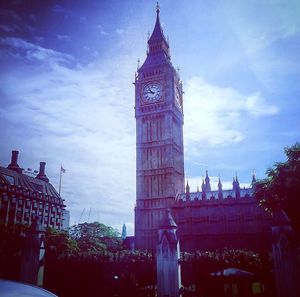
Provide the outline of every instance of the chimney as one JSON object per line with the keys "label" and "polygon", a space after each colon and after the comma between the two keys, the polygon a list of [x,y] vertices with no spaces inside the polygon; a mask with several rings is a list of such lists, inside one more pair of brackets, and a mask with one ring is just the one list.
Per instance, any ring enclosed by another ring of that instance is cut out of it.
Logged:
{"label": "chimney", "polygon": [[49,178],[46,176],[45,171],[46,162],[40,162],[40,165],[39,172],[36,177],[37,178],[46,182],[49,182]]}
{"label": "chimney", "polygon": [[17,164],[18,160],[19,151],[15,150],[12,150],[11,161],[11,162],[8,166],[7,168],[15,171],[19,173],[22,173],[23,169],[19,167],[18,162]]}

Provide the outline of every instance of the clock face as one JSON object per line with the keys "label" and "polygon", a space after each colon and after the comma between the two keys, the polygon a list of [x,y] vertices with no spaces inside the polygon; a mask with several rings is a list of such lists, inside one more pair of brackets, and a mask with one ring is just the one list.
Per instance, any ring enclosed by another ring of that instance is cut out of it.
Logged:
{"label": "clock face", "polygon": [[143,100],[147,103],[153,103],[159,101],[161,97],[162,93],[162,89],[160,84],[158,83],[150,83],[146,85],[145,85],[142,92],[143,98]]}
{"label": "clock face", "polygon": [[181,98],[179,89],[176,87],[175,90],[175,101],[178,107],[181,108]]}

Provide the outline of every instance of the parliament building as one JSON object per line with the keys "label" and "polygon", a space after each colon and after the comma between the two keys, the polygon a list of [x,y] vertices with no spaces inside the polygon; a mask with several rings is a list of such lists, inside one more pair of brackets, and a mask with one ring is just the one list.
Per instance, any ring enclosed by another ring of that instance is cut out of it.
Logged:
{"label": "parliament building", "polygon": [[220,178],[217,191],[211,191],[210,179],[207,171],[200,191],[191,192],[189,185],[185,185],[184,173],[183,118],[184,103],[183,98],[183,88],[178,71],[172,65],[168,40],[165,37],[160,22],[160,11],[158,6],[156,10],[157,15],[154,29],[148,41],[147,57],[135,75],[136,156],[136,195],[135,218],[135,248],[152,250],[156,248],[158,228],[166,209],[170,209],[173,217],[178,226],[178,234],[181,248],[185,251],[191,251],[203,249],[219,249],[227,247],[238,248],[246,248],[258,251],[270,250],[271,240],[271,217],[260,207],[252,196],[252,188],[241,188],[237,177],[234,178],[232,190],[223,190]]}

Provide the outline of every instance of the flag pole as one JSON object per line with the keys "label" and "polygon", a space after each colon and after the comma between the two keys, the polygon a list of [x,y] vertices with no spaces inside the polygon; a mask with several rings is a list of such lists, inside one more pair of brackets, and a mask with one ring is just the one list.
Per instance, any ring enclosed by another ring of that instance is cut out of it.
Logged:
{"label": "flag pole", "polygon": [[61,192],[61,188],[62,174],[62,167],[61,165],[60,174],[59,187],[59,196]]}

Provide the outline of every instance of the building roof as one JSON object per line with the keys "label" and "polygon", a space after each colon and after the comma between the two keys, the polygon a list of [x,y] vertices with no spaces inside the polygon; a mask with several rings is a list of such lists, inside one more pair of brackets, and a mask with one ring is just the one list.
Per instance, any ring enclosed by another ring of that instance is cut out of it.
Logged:
{"label": "building roof", "polygon": [[3,186],[6,185],[8,189],[15,189],[22,190],[25,195],[27,194],[28,196],[35,193],[44,195],[45,196],[49,196],[55,199],[57,203],[63,204],[63,201],[60,196],[51,183],[45,181],[37,178],[26,175],[4,167],[0,166],[0,182]]}
{"label": "building roof", "polygon": [[149,54],[146,59],[142,66],[139,70],[141,69],[150,68],[159,65],[172,65],[165,52],[163,51],[159,51],[161,52],[152,53],[151,55]]}
{"label": "building roof", "polygon": [[148,41],[148,48],[147,57],[141,68],[139,68],[139,70],[147,68],[150,68],[159,65],[168,65],[172,66],[170,60],[169,45],[167,40],[164,35],[163,30],[160,23],[159,13],[159,9],[158,5],[156,11],[157,13],[156,22],[152,33]]}
{"label": "building roof", "polygon": [[160,42],[162,41],[166,43],[167,46],[168,44],[168,43],[164,35],[163,30],[160,23],[159,13],[160,11],[158,7],[157,8],[156,10],[157,14],[155,26],[150,38],[149,37],[148,44]]}
{"label": "building roof", "polygon": [[[232,198],[236,198],[236,192],[233,190],[222,190],[223,198],[223,199]],[[252,192],[253,192],[252,188],[247,188],[243,189],[240,189],[240,196],[241,198],[245,197],[246,198],[252,196]],[[217,200],[218,198],[218,190],[215,190],[211,191],[205,192],[206,198],[206,200],[215,199]],[[200,192],[190,192],[189,194],[190,196],[190,200],[202,200],[202,191],[198,191]],[[186,193],[182,193],[181,195],[180,193],[179,199],[186,201]]]}

